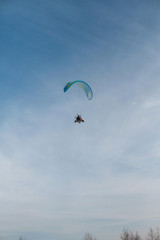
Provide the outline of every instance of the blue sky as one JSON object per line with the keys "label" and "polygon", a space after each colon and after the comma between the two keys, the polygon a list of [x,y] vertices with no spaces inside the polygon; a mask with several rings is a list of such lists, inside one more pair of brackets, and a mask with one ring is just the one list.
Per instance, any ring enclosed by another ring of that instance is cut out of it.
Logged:
{"label": "blue sky", "polygon": [[[20,235],[24,236],[29,240],[69,240],[82,239],[86,232],[90,232],[100,240],[109,239],[113,240],[120,239],[121,232],[125,228],[137,231],[144,237],[150,227],[155,228],[159,225],[160,199],[160,179],[159,175],[160,167],[160,83],[159,79],[160,75],[160,4],[158,0],[133,0],[92,1],[52,0],[8,0],[0,2],[0,135],[0,238],[4,240],[17,239]],[[63,92],[64,84],[77,79],[85,81],[92,87],[94,95],[92,101],[88,101],[84,93],[73,85],[67,93]],[[74,124],[74,116],[80,112],[85,120],[84,124]]]}

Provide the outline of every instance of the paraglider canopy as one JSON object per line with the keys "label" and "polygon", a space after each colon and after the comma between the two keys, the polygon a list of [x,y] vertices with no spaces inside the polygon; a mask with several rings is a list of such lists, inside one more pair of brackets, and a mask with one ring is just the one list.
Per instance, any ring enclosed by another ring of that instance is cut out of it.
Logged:
{"label": "paraglider canopy", "polygon": [[64,88],[64,92],[65,92],[74,84],[78,85],[80,88],[81,86],[81,88],[85,93],[89,101],[90,100],[91,100],[93,96],[93,93],[91,88],[86,82],[79,80],[75,80],[77,81],[69,82],[67,83]]}

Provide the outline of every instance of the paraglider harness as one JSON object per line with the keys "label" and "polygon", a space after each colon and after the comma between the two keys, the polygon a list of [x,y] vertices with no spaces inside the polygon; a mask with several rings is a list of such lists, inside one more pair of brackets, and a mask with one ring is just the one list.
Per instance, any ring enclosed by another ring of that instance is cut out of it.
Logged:
{"label": "paraglider harness", "polygon": [[81,115],[76,114],[78,115],[76,116],[74,121],[75,123],[78,122],[79,123],[84,122],[84,121],[81,116]]}

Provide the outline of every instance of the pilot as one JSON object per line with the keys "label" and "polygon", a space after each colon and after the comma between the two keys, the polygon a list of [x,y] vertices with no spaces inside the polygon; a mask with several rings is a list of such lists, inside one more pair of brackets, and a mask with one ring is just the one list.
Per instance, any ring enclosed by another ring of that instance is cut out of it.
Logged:
{"label": "pilot", "polygon": [[79,114],[78,116],[77,114],[75,121],[76,122],[80,122],[78,123],[83,122],[84,122],[84,121]]}

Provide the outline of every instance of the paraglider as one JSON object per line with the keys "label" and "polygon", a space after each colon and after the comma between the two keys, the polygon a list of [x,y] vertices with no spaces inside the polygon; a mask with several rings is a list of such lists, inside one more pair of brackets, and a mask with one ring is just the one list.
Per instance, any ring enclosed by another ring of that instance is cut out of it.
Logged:
{"label": "paraglider", "polygon": [[79,123],[84,122],[84,121],[81,116],[82,115],[77,114],[76,118],[75,116],[75,122],[74,120],[75,124],[77,121]]}
{"label": "paraglider", "polygon": [[79,80],[75,80],[77,81],[69,82],[67,83],[64,88],[64,92],[65,92],[74,84],[78,85],[80,88],[81,86],[81,88],[85,93],[89,101],[90,100],[91,100],[93,96],[93,93],[91,88],[86,82]]}
{"label": "paraglider", "polygon": [[[90,100],[91,100],[93,96],[93,92],[90,86],[85,82],[80,80],[75,80],[77,81],[69,82],[67,83],[64,88],[64,92],[65,92],[74,84],[78,85],[85,93],[89,101]],[[81,116],[82,115],[77,114],[77,116],[76,116],[74,121],[75,123],[79,123],[84,122],[84,121]]]}

